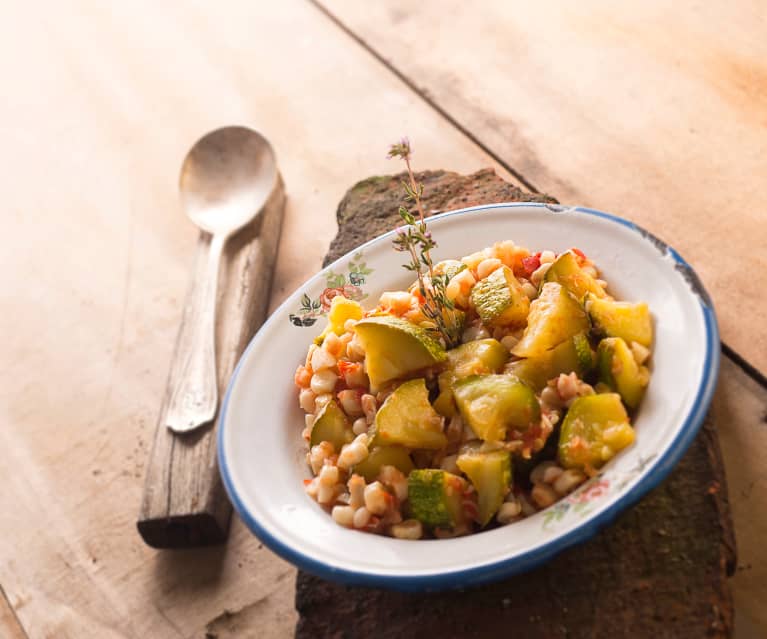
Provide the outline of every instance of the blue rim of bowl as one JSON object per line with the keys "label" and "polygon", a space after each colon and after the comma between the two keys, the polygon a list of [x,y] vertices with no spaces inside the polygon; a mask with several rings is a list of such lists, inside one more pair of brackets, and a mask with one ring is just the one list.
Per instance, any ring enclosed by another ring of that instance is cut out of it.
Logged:
{"label": "blue rim of bowl", "polygon": [[[720,361],[720,343],[717,321],[708,295],[691,266],[671,247],[641,227],[619,216],[588,208],[536,203],[515,202],[483,205],[447,212],[435,217],[443,218],[500,208],[541,208],[553,212],[577,212],[609,220],[632,230],[654,245],[663,254],[670,255],[693,293],[699,300],[706,330],[706,351],[702,377],[691,409],[665,455],[653,463],[642,480],[606,509],[569,532],[538,547],[512,557],[470,568],[422,575],[387,575],[343,569],[316,560],[287,545],[264,529],[245,507],[234,488],[223,444],[228,404],[232,390],[243,363],[247,358],[255,340],[254,336],[239,361],[230,380],[222,405],[217,444],[218,463],[225,488],[236,511],[251,531],[271,550],[299,568],[317,576],[345,584],[379,587],[408,592],[436,591],[476,586],[528,571],[545,563],[568,548],[587,541],[608,525],[621,513],[636,503],[665,479],[690,446],[705,418],[716,387]],[[287,301],[275,311],[264,326],[281,315]],[[389,232],[364,244],[362,248],[393,234]]]}

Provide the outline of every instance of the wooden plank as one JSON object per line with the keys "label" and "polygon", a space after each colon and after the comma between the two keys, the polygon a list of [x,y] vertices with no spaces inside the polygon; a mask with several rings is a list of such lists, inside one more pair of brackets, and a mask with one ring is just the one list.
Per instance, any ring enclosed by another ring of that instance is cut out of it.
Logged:
{"label": "wooden plank", "polygon": [[[154,442],[148,461],[144,492],[137,527],[145,542],[155,548],[173,548],[223,543],[228,535],[231,507],[220,477],[216,455],[216,435],[219,424],[218,417],[213,425],[182,435],[175,434],[166,427],[167,406],[170,394],[178,382],[170,375],[167,386],[167,393],[160,410]],[[219,397],[223,399],[229,379],[240,356],[266,316],[270,287],[285,206],[284,186],[281,179],[257,219],[227,242],[222,262],[222,284],[219,289],[216,350]],[[194,268],[190,272],[189,300],[195,295],[194,285],[204,279],[210,238],[207,234],[201,234],[197,244]]]}
{"label": "wooden plank", "polygon": [[466,172],[497,164],[407,90],[315,8],[301,0],[267,3],[233,0],[220,12],[201,2],[156,3],[145,0],[109,5],[91,0],[62,3],[44,0],[13,5],[12,19],[0,22],[0,68],[5,88],[0,117],[5,152],[0,157],[5,245],[0,254],[0,332],[5,336],[0,376],[0,461],[4,482],[0,497],[0,582],[30,637],[203,637],[208,627],[221,638],[245,636],[232,630],[238,620],[285,637],[293,631],[293,568],[269,552],[234,518],[226,548],[158,552],[146,547],[135,529],[136,514],[198,235],[178,207],[177,184],[179,165],[190,144],[206,131],[230,123],[251,124],[272,140],[286,186],[287,202],[271,308],[317,269],[335,231],[334,214],[338,200],[357,176],[385,172],[393,163],[385,159],[387,144],[405,133],[435,142],[417,150],[419,161]]}
{"label": "wooden plank", "polygon": [[764,452],[767,448],[767,389],[758,384],[727,358],[723,358],[719,384],[712,407],[713,418],[719,427],[720,440],[728,478],[729,494],[738,546],[738,563],[732,586],[736,610],[736,638],[757,639],[767,635],[767,609],[764,604],[767,599],[767,555],[764,544],[767,534],[767,518],[764,513],[767,502],[767,468],[764,461]]}
{"label": "wooden plank", "polygon": [[[296,637],[302,639],[320,636],[367,636],[385,639],[406,636],[415,628],[425,636],[454,637],[485,637],[499,635],[510,627],[521,637],[634,637],[730,637],[733,629],[733,606],[727,576],[735,570],[735,542],[730,515],[726,480],[714,423],[708,420],[693,445],[667,481],[589,542],[564,552],[539,569],[486,587],[441,594],[402,594],[384,590],[343,587],[299,571],[295,606],[300,614]],[[338,209],[339,232],[332,244],[329,258],[348,251],[397,223],[401,192],[401,176],[384,176],[361,182],[348,192]],[[427,211],[456,209],[456,202],[465,201],[466,206],[496,201],[538,199],[516,189],[510,191],[500,178],[482,172],[468,177],[432,171],[418,178],[426,185],[424,206]]]}
{"label": "wooden plank", "polygon": [[[293,629],[293,568],[262,547],[236,517],[227,547],[167,553],[147,549],[135,531],[135,507],[141,497],[143,478],[198,234],[178,210],[176,187],[179,163],[190,143],[205,131],[227,123],[253,124],[272,139],[287,186],[288,199],[271,309],[317,269],[335,231],[333,212],[348,185],[360,176],[391,171],[384,155],[385,145],[405,132],[415,141],[418,166],[444,166],[464,173],[499,164],[447,123],[318,12],[296,0],[270,4],[232,0],[222,13],[198,2],[156,4],[145,0],[107,5],[90,0],[62,2],[14,3],[12,18],[0,23],[0,67],[6,91],[0,106],[0,124],[6,151],[0,158],[6,245],[0,255],[1,300],[0,331],[6,336],[0,380],[0,468],[9,469],[0,496],[0,581],[29,637],[202,637],[208,628],[220,637],[245,637],[262,627],[275,636],[289,636]],[[767,482],[753,480],[750,470],[758,451],[767,448],[765,430],[753,430],[767,397],[743,389],[736,372],[723,370],[722,384],[741,409],[730,416],[731,455],[749,449],[741,475],[754,485],[735,510],[735,520],[755,520],[767,499]],[[756,559],[764,556],[760,545],[746,558],[741,541],[742,576],[767,583]]]}
{"label": "wooden plank", "polygon": [[360,3],[353,0],[318,0],[344,25],[507,166],[512,167],[539,189],[553,193],[564,203],[591,206],[630,217],[670,243],[694,265],[714,298],[725,342],[767,375],[767,304],[759,278],[747,275],[764,272],[767,226],[758,222],[767,202],[767,181],[754,178],[764,172],[767,135],[767,18],[762,1],[754,0],[667,3],[662,0],[633,2],[619,10],[604,0],[564,3],[548,0],[523,5],[485,0],[471,3],[437,0]]}
{"label": "wooden plank", "polygon": [[0,587],[0,636],[9,639],[29,639],[21,626],[11,605]]}

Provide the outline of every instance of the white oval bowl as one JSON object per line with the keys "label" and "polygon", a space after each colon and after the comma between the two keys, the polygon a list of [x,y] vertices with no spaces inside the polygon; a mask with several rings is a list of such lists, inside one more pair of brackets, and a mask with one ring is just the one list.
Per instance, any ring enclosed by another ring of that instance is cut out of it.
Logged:
{"label": "white oval bowl", "polygon": [[410,283],[412,275],[402,268],[403,255],[391,249],[392,233],[376,238],[324,269],[288,298],[253,338],[234,372],[223,403],[218,443],[218,459],[224,483],[234,507],[247,526],[272,550],[300,568],[331,580],[411,591],[445,589],[479,584],[531,569],[571,545],[587,540],[666,477],[691,443],[706,414],[716,384],[720,348],[716,318],[709,299],[694,272],[674,250],[629,221],[599,211],[551,205],[516,203],[487,205],[445,213],[428,220],[439,247],[432,252],[435,260],[458,258],[508,238],[532,250],[581,248],[597,265],[618,299],[648,302],[655,324],[652,379],[635,421],[636,442],[604,466],[599,476],[551,507],[514,524],[456,539],[407,541],[344,529],[304,492],[303,479],[311,476],[305,461],[306,446],[300,434],[305,424],[292,377],[298,364],[303,363],[309,343],[325,327],[324,317],[309,327],[293,325],[304,300],[317,301],[335,274],[349,282],[349,265],[363,262],[373,271],[365,275],[363,306],[372,307],[382,291],[402,289]]}

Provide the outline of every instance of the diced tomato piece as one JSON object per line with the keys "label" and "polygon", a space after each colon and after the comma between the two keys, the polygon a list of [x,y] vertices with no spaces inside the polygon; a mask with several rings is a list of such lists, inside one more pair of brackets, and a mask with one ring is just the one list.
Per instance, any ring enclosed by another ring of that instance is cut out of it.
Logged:
{"label": "diced tomato piece", "polygon": [[570,249],[576,256],[579,266],[583,264],[587,259],[586,255],[579,249],[574,247]]}
{"label": "diced tomato piece", "polygon": [[540,252],[522,259],[522,264],[524,271],[525,276],[529,279],[533,272],[534,272],[539,268],[541,264],[540,259]]}

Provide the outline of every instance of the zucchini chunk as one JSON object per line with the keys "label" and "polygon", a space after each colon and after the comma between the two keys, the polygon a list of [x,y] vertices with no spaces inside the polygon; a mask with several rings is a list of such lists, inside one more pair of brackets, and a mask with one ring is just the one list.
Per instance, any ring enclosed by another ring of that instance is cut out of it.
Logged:
{"label": "zucchini chunk", "polygon": [[526,328],[520,341],[511,352],[518,357],[532,357],[539,356],[577,334],[586,331],[590,328],[588,317],[580,303],[562,286],[554,281],[543,284],[539,297],[532,302]]}
{"label": "zucchini chunk", "polygon": [[541,391],[546,385],[548,381],[562,374],[567,374],[574,372],[582,379],[594,368],[595,355],[590,345],[585,333],[579,333],[550,350],[539,356],[516,361],[509,365],[508,371],[527,384],[537,392]]}
{"label": "zucchini chunk", "polygon": [[508,266],[501,266],[485,278],[476,283],[471,291],[470,299],[483,322],[492,326],[523,325],[528,314],[530,306],[530,302],[521,285]]}
{"label": "zucchini chunk", "polygon": [[455,413],[455,405],[453,395],[453,387],[458,380],[472,375],[494,373],[500,372],[509,357],[509,352],[500,342],[494,339],[482,339],[469,342],[447,352],[446,370],[441,373],[438,378],[440,393],[434,403],[434,408],[445,417],[451,418]]}
{"label": "zucchini chunk", "polygon": [[310,438],[310,445],[313,446],[320,444],[323,440],[332,443],[336,452],[340,452],[343,445],[351,442],[354,438],[348,418],[343,411],[338,405],[335,400],[330,400],[322,409],[318,415],[312,427]]}
{"label": "zucchini chunk", "polygon": [[487,453],[472,453],[460,455],[457,460],[458,467],[470,480],[478,495],[478,513],[480,525],[485,526],[492,518],[499,509],[510,489],[511,479],[511,462],[510,453],[506,451],[494,451]]}
{"label": "zucchini chunk", "polygon": [[604,338],[599,344],[597,353],[600,381],[604,383],[611,389],[619,393],[626,406],[631,409],[635,409],[639,404],[643,396],[649,380],[649,375],[646,368],[638,366],[631,350],[622,338]]}
{"label": "zucchini chunk", "polygon": [[606,293],[600,284],[592,277],[583,271],[579,265],[575,256],[570,250],[558,256],[544,276],[544,282],[558,282],[579,300],[583,299],[589,292],[599,298],[605,297]]}
{"label": "zucchini chunk", "polygon": [[602,466],[618,452],[633,443],[635,434],[619,395],[614,392],[580,397],[573,401],[562,424],[558,449],[558,457],[560,465],[565,468],[575,468],[584,470],[588,467],[596,469]]}
{"label": "zucchini chunk", "polygon": [[403,447],[394,445],[392,446],[382,446],[373,448],[366,459],[352,467],[352,472],[363,476],[368,483],[375,481],[379,474],[382,467],[387,465],[395,467],[406,476],[413,470],[414,465],[407,450]]}
{"label": "zucchini chunk", "polygon": [[362,319],[355,326],[355,331],[366,353],[366,368],[371,384],[372,390],[376,390],[385,382],[400,378],[419,370],[444,361],[447,357],[444,348],[428,331],[405,320],[392,316],[381,315]]}
{"label": "zucchini chunk", "polygon": [[586,299],[586,306],[595,330],[598,334],[602,334],[608,337],[620,337],[629,345],[633,340],[648,348],[652,345],[653,335],[652,322],[648,306],[645,302],[633,303],[602,299],[589,295]]}
{"label": "zucchini chunk", "polygon": [[512,376],[500,374],[492,375],[471,376],[457,382],[454,389],[455,400],[462,417],[478,437],[486,441],[504,441],[508,429],[512,428],[522,431],[539,422],[541,417],[540,406],[532,389]]}
{"label": "zucchini chunk", "polygon": [[413,517],[417,519],[430,528],[439,527],[448,527],[452,528],[467,522],[468,518],[463,507],[464,495],[467,485],[464,479],[445,471],[436,469],[418,469],[412,471],[408,477],[408,498],[410,511]]}
{"label": "zucchini chunk", "polygon": [[500,371],[509,358],[509,351],[497,340],[490,338],[468,342],[447,352],[447,361],[446,370],[452,371],[459,378],[477,374],[496,373]]}
{"label": "zucchini chunk", "polygon": [[385,446],[397,444],[412,448],[437,450],[446,446],[447,439],[442,429],[443,419],[433,408],[429,402],[428,392],[424,379],[420,378],[404,382],[389,396],[377,412],[374,424],[370,427],[371,446]]}

